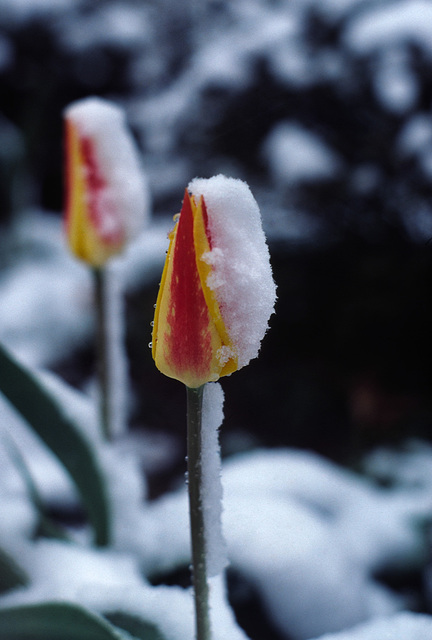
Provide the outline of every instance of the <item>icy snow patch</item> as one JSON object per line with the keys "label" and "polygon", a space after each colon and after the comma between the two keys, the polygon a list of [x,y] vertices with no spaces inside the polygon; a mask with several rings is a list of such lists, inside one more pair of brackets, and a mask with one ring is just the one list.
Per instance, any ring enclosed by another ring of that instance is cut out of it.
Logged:
{"label": "icy snow patch", "polygon": [[[428,518],[431,508],[430,492],[409,489],[397,491],[383,490],[361,477],[344,470],[316,455],[298,451],[272,450],[243,454],[225,462],[222,475],[224,494],[223,525],[231,568],[247,578],[259,595],[269,617],[282,633],[297,640],[306,640],[321,633],[338,631],[376,616],[387,616],[400,610],[404,604],[399,597],[374,579],[375,572],[384,567],[396,567],[418,561],[425,543],[416,524]],[[186,493],[184,489],[175,494],[168,495],[148,506],[148,540],[157,539],[160,545],[152,548],[153,569],[170,569],[189,563],[189,549]]]}
{"label": "icy snow patch", "polygon": [[267,244],[262,226],[259,208],[247,184],[240,180],[219,175],[209,179],[196,178],[188,186],[188,190],[197,198],[203,196],[207,207],[208,221],[212,242],[212,249],[206,258],[213,266],[213,280],[208,284],[214,290],[221,308],[221,312],[233,343],[237,350],[239,368],[248,364],[251,359],[257,357],[261,342],[267,330],[269,319],[274,310],[276,290],[272,275]]}
{"label": "icy snow patch", "polygon": [[334,634],[327,634],[314,640],[426,640],[432,637],[432,617],[427,615],[411,613],[401,613],[391,617],[375,620],[359,626],[354,629]]}
{"label": "icy snow patch", "polygon": [[[376,615],[389,615],[399,608],[397,598],[373,579],[373,570],[392,550],[401,552],[405,545],[399,530],[407,504],[389,507],[361,480],[319,457],[297,451],[279,450],[275,451],[259,451],[234,458],[226,463],[223,470],[224,500],[224,523],[231,566],[249,579],[260,594],[270,618],[282,633],[297,640],[305,640],[320,633],[340,630]],[[412,530],[406,545],[412,544],[414,535]]]}

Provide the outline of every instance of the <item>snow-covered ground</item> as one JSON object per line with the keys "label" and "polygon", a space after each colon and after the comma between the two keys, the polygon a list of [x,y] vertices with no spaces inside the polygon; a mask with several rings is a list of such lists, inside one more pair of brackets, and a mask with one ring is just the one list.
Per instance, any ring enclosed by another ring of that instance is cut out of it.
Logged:
{"label": "snow-covered ground", "polygon": [[[223,523],[230,565],[255,587],[274,626],[289,637],[305,640],[343,629],[356,628],[333,637],[343,639],[379,640],[384,632],[391,638],[427,638],[432,622],[429,616],[401,613],[411,603],[376,581],[374,574],[381,569],[418,566],[427,551],[418,524],[430,518],[432,449],[419,443],[398,460],[403,469],[411,467],[411,474],[402,474],[400,487],[386,490],[317,456],[305,452],[288,450],[259,450],[226,460],[222,472],[224,492]],[[189,550],[187,500],[184,488],[148,504],[137,453],[124,441],[107,448],[96,444],[109,484],[114,516],[114,540],[110,550],[94,550],[79,535],[76,544],[47,539],[29,540],[36,520],[23,482],[8,455],[2,450],[0,545],[25,568],[31,583],[0,598],[0,606],[56,600],[77,602],[99,612],[122,611],[137,615],[156,623],[169,640],[191,638],[192,610],[189,592],[177,587],[151,587],[146,578],[188,565]],[[71,503],[76,499],[58,463],[28,433],[22,421],[2,407],[6,422],[3,426],[16,441],[45,497]],[[212,579],[215,638],[244,637],[235,626],[219,579]],[[71,412],[89,417],[91,410],[82,398],[61,390],[61,396],[71,403]],[[380,619],[357,628],[358,623],[376,618]]]}

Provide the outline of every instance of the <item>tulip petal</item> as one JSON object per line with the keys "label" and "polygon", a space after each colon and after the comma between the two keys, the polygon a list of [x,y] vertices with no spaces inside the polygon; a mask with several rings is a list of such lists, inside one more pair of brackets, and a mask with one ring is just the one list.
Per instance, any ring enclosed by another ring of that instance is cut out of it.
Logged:
{"label": "tulip petal", "polygon": [[180,380],[189,387],[196,388],[207,382],[217,380],[220,376],[232,371],[232,363],[225,353],[231,348],[216,299],[205,283],[209,266],[201,260],[203,254],[209,250],[210,240],[206,232],[206,219],[205,206],[201,200],[197,206],[186,190],[182,209],[179,220],[170,237],[170,242],[156,306],[153,334],[153,357],[159,370],[168,376]]}

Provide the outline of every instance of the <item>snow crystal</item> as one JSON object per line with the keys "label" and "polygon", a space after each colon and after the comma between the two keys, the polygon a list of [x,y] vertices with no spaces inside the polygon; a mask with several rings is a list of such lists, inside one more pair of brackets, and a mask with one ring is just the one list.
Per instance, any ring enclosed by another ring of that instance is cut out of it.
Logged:
{"label": "snow crystal", "polygon": [[257,357],[262,339],[268,327],[268,320],[274,310],[276,290],[272,275],[267,244],[262,226],[259,208],[247,184],[240,180],[219,175],[209,179],[196,178],[188,186],[189,191],[197,198],[203,195],[207,207],[209,228],[212,240],[212,249],[206,258],[213,266],[213,279],[207,284],[215,291],[228,332],[237,350],[239,368],[248,364],[251,359]]}
{"label": "snow crystal", "polygon": [[120,224],[124,230],[128,239],[132,239],[142,228],[145,224],[149,208],[148,201],[148,192],[144,176],[133,140],[126,126],[124,111],[115,105],[102,99],[91,97],[71,104],[64,112],[65,117],[77,126],[80,135],[88,137],[92,140],[96,147],[96,153],[106,184],[103,195],[104,201],[104,224]]}
{"label": "snow crystal", "polygon": [[205,386],[204,391],[202,415],[202,451],[201,455],[202,475],[202,494],[206,551],[206,559],[208,575],[213,576],[219,574],[227,564],[226,544],[222,531],[222,495],[221,472],[220,449],[218,439],[218,430],[223,420],[223,408],[224,396],[222,388],[219,383],[210,383]]}

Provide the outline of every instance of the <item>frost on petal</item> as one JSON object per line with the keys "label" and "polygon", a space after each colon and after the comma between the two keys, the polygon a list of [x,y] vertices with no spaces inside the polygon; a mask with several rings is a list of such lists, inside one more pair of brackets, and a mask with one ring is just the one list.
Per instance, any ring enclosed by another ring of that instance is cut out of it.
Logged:
{"label": "frost on petal", "polygon": [[[136,235],[144,225],[148,211],[148,191],[136,148],[131,135],[127,127],[123,110],[109,102],[98,98],[89,98],[72,103],[64,112],[68,135],[66,151],[69,164],[67,191],[68,202],[74,204],[68,207],[67,216],[75,215],[80,218],[79,229],[75,229],[76,234],[85,234],[90,224],[101,240],[107,244],[122,244]],[[74,165],[71,161],[71,141],[75,146]],[[76,224],[76,220],[68,220],[69,224]]]}
{"label": "frost on petal", "polygon": [[203,195],[207,210],[209,231],[211,236],[211,250],[201,258],[213,267],[207,281],[207,286],[214,291],[231,340],[237,350],[238,368],[242,367],[258,355],[261,341],[267,331],[269,318],[273,312],[276,298],[276,288],[273,280],[269,257],[269,252],[262,226],[259,208],[247,184],[240,180],[219,175],[209,179],[196,178],[188,186],[189,192],[197,199]]}

